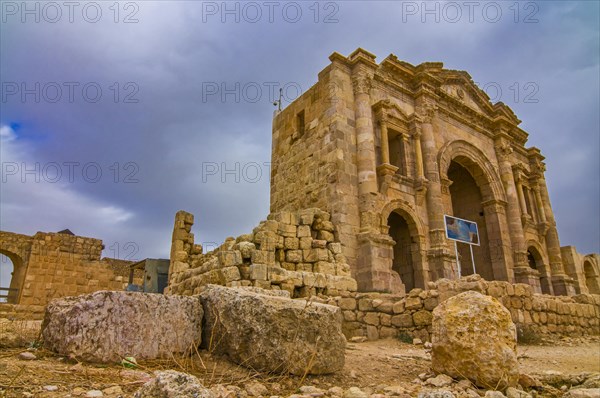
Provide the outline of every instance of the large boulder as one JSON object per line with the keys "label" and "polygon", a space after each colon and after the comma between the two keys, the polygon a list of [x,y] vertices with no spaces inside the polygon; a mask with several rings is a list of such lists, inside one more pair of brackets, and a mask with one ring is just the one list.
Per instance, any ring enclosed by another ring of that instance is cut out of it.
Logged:
{"label": "large boulder", "polygon": [[214,394],[208,389],[204,387],[196,377],[188,374],[170,370],[165,371],[159,371],[155,372],[155,378],[145,384],[135,393],[134,398],[215,398]]}
{"label": "large boulder", "polygon": [[342,332],[342,313],[338,307],[258,293],[241,288],[231,288],[213,285],[208,285],[200,295],[205,310],[204,343],[209,350],[226,356],[234,362],[253,369],[268,372],[289,373],[298,375],[331,373],[342,369],[344,365],[345,338]]}
{"label": "large boulder", "polygon": [[488,389],[504,389],[510,386],[516,386],[519,376],[516,348],[516,328],[511,319],[510,312],[494,298],[472,291],[467,291],[450,298],[440,304],[433,310],[432,333],[432,366],[434,371],[446,374],[456,378],[466,378],[478,386]]}
{"label": "large boulder", "polygon": [[42,328],[44,343],[47,348],[65,356],[71,356],[84,361],[108,363],[118,361],[127,356],[132,356],[138,359],[150,359],[168,357],[175,353],[184,353],[197,347],[201,341],[201,327],[203,316],[203,310],[198,296],[169,296],[145,293],[108,291],[100,291],[87,295],[56,299],[48,304]]}

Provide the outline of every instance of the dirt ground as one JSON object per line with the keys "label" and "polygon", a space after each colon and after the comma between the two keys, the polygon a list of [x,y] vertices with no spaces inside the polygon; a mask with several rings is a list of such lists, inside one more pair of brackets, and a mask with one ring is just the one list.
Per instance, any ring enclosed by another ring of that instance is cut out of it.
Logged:
{"label": "dirt ground", "polygon": [[[307,377],[272,376],[257,373],[232,364],[221,358],[215,358],[203,350],[192,357],[157,361],[141,362],[136,369],[129,369],[119,365],[104,366],[80,363],[56,355],[41,348],[22,348],[0,349],[0,397],[85,397],[90,390],[104,390],[104,397],[132,397],[134,392],[149,379],[153,370],[172,369],[194,374],[207,386],[218,384],[239,386],[243,388],[253,381],[257,381],[268,387],[270,395],[287,396],[294,393],[302,386],[311,385],[325,390],[335,386],[345,388],[356,386],[369,393],[380,391],[386,386],[402,385],[409,396],[417,396],[420,386],[415,380],[421,374],[430,372],[430,357],[425,347],[407,344],[394,339],[359,343],[348,343],[344,370],[334,375]],[[521,372],[533,375],[556,372],[569,375],[591,372],[600,372],[600,337],[556,340],[549,345],[529,346],[519,346],[518,351]],[[19,355],[26,351],[33,353],[38,358],[33,360],[19,360]]]}

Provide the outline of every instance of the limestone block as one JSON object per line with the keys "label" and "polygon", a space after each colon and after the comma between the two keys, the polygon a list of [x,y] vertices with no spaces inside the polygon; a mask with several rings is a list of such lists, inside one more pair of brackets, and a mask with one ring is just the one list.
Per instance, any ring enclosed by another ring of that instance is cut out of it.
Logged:
{"label": "limestone block", "polygon": [[311,237],[300,237],[299,240],[299,248],[303,250],[311,249],[312,247],[313,238]]}
{"label": "limestone block", "polygon": [[175,353],[185,353],[201,342],[201,330],[203,311],[198,297],[170,296],[132,292],[100,291],[89,295],[57,299],[50,302],[47,306],[42,329],[45,347],[61,355],[74,357],[80,360],[106,363],[120,361],[122,357],[133,356],[139,359],[169,358]]}
{"label": "limestone block", "polygon": [[408,310],[416,310],[422,308],[422,299],[419,297],[407,297],[405,303],[405,309]]}
{"label": "limestone block", "polygon": [[333,242],[335,238],[334,239],[334,234],[331,232],[323,230],[319,230],[317,234],[317,239],[326,241],[327,242]]}
{"label": "limestone block", "polygon": [[409,314],[403,314],[399,315],[393,315],[391,321],[394,326],[402,328],[409,328],[414,326],[413,319],[411,315]]}
{"label": "limestone block", "polygon": [[329,274],[334,275],[336,274],[334,264],[329,262],[323,261],[318,261],[318,262],[314,264],[313,268],[314,272],[325,274]]}
{"label": "limestone block", "polygon": [[251,254],[251,259],[252,263],[271,265],[275,265],[275,252],[271,251],[259,250],[254,250]]}
{"label": "limestone block", "polygon": [[289,225],[280,223],[279,226],[278,230],[278,234],[284,237],[297,237],[297,227],[294,225]]}
{"label": "limestone block", "polygon": [[347,297],[349,298],[340,298],[338,304],[339,307],[343,310],[355,310],[357,306],[356,304],[356,300],[353,298]]}
{"label": "limestone block", "polygon": [[220,336],[211,349],[217,353],[225,355],[234,362],[258,371],[298,374],[299,375],[332,373],[341,370],[344,365],[345,338],[342,333],[342,313],[339,308],[328,305],[265,295],[236,288],[227,288],[219,286],[209,286],[202,292],[201,297],[206,316],[205,336]]}
{"label": "limestone block", "polygon": [[496,387],[502,389],[516,385],[519,375],[516,351],[516,328],[507,309],[494,298],[472,291],[467,291],[448,299],[436,307],[433,312],[432,335],[432,367],[435,372],[443,373],[455,378],[467,378],[476,385],[486,388]]}
{"label": "limestone block", "polygon": [[233,267],[229,267],[218,270],[221,276],[221,283],[219,284],[223,284],[228,283],[234,281],[239,281],[241,278],[240,272],[238,267],[232,266]]}
{"label": "limestone block", "polygon": [[414,324],[419,327],[422,326],[426,326],[431,325],[432,321],[432,314],[430,311],[422,310],[421,310],[416,312],[412,315]]}
{"label": "limestone block", "polygon": [[295,237],[286,237],[284,240],[284,248],[287,250],[298,250],[299,248],[299,239]]}
{"label": "limestone block", "polygon": [[327,246],[327,241],[319,238],[320,239],[313,239],[312,244],[312,248],[319,249],[325,249]]}
{"label": "limestone block", "polygon": [[319,261],[328,261],[329,259],[328,251],[327,249],[323,249],[315,248],[317,249],[303,250],[303,253],[304,261],[307,262],[313,263]]}
{"label": "limestone block", "polygon": [[256,249],[256,245],[254,243],[246,241],[244,241],[237,243],[233,248],[239,250],[243,259],[247,259],[251,258],[252,252]]}
{"label": "limestone block", "polygon": [[226,251],[221,251],[217,253],[217,256],[221,265],[225,267],[241,265],[243,261],[242,262],[242,257],[241,252],[237,250],[233,251],[228,250]]}
{"label": "limestone block", "polygon": [[250,267],[250,279],[253,280],[267,280],[268,273],[267,270],[267,265],[265,264],[251,264]]}
{"label": "limestone block", "polygon": [[299,225],[297,229],[297,237],[300,238],[307,237],[311,237],[311,231],[310,226],[306,225]]}
{"label": "limestone block", "polygon": [[268,266],[268,280],[269,280],[274,283],[279,283],[286,282],[289,278],[288,273],[285,269],[275,266]]}
{"label": "limestone block", "polygon": [[396,314],[403,313],[405,310],[405,301],[403,300],[401,300],[394,303],[393,308],[393,312]]}
{"label": "limestone block", "polygon": [[303,260],[303,251],[299,250],[290,250],[286,251],[286,262],[295,263],[301,263]]}

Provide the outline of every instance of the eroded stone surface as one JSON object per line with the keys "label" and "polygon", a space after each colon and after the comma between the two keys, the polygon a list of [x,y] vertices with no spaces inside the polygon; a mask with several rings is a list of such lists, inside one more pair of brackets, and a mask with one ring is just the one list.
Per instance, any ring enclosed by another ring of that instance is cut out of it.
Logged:
{"label": "eroded stone surface", "polygon": [[432,339],[432,367],[436,372],[446,374],[455,378],[467,378],[477,385],[488,389],[503,388],[516,385],[519,377],[516,349],[516,328],[511,319],[510,312],[495,299],[473,291],[468,291],[454,296],[443,302],[433,310]]}
{"label": "eroded stone surface", "polygon": [[216,396],[209,390],[205,388],[195,376],[171,370],[166,371],[158,371],[154,373],[156,377],[142,386],[134,395],[135,398],[212,398]]}
{"label": "eroded stone surface", "polygon": [[225,355],[235,362],[257,370],[273,372],[299,374],[321,374],[334,372],[342,369],[344,364],[345,338],[341,331],[342,314],[340,309],[333,306],[299,300],[292,300],[284,297],[270,296],[243,289],[208,285],[201,294],[206,318],[204,334],[205,344],[209,350]]}
{"label": "eroded stone surface", "polygon": [[201,341],[202,307],[198,297],[168,296],[156,294],[100,291],[89,295],[56,299],[47,306],[42,332],[46,348],[66,356],[71,356],[80,360],[96,362],[116,362],[127,356],[132,356],[138,359],[150,359],[170,356],[176,353],[183,353],[199,345]]}

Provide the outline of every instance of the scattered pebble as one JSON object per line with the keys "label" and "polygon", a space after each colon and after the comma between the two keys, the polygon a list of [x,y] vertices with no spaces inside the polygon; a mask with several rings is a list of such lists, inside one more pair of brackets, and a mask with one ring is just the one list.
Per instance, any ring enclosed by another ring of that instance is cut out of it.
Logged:
{"label": "scattered pebble", "polygon": [[21,352],[18,357],[21,360],[25,360],[29,361],[32,360],[36,360],[37,358],[35,354],[25,351],[27,352]]}
{"label": "scattered pebble", "polygon": [[49,391],[51,392],[59,390],[58,389],[58,387],[53,385],[47,385],[43,387],[44,390]]}
{"label": "scattered pebble", "polygon": [[96,390],[91,390],[87,392],[85,396],[87,398],[94,398],[103,397],[104,395],[102,391]]}

